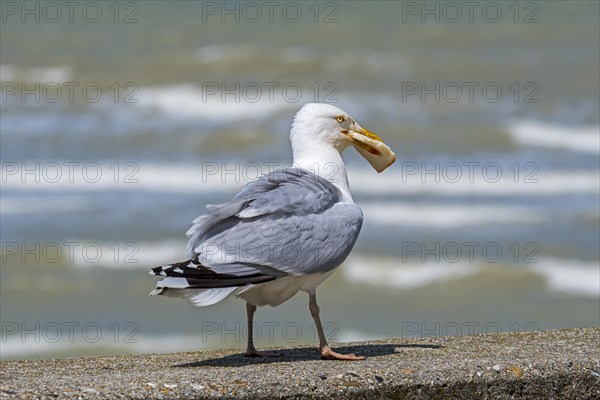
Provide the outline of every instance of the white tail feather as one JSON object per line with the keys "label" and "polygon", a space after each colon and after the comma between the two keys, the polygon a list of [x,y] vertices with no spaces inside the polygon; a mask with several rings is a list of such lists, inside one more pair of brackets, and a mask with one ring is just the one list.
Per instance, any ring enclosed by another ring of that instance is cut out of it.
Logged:
{"label": "white tail feather", "polygon": [[153,295],[157,294],[159,295],[163,295],[167,297],[182,298],[189,300],[194,306],[201,307],[212,305],[217,303],[223,300],[235,291],[241,288],[236,287],[229,287],[227,288],[201,289],[192,289],[170,288],[165,289],[161,288],[156,289],[150,294]]}

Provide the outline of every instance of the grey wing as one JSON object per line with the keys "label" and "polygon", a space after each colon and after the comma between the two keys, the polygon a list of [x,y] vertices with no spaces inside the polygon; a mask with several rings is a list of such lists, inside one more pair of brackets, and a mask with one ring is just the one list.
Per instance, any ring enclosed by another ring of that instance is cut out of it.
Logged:
{"label": "grey wing", "polygon": [[194,220],[191,227],[186,233],[189,238],[187,249],[188,257],[193,259],[198,253],[194,251],[203,241],[241,219],[270,214],[277,215],[305,215],[322,211],[332,206],[338,201],[337,189],[329,182],[305,170],[294,168],[283,170],[276,170],[269,174],[264,175],[244,186],[241,190],[231,201],[217,205],[207,205],[207,212]]}
{"label": "grey wing", "polygon": [[362,220],[362,213],[359,207],[351,203],[338,203],[321,213],[302,216],[293,215],[242,220],[237,224],[211,237],[196,248],[202,263],[222,273],[234,274],[247,268],[249,272],[269,274],[269,270],[279,274],[289,274],[299,276],[330,271],[342,263],[352,249],[360,231]]}
{"label": "grey wing", "polygon": [[350,203],[338,203],[339,195],[336,188],[330,182],[302,169],[276,170],[245,186],[231,201],[209,208],[208,213],[196,219],[189,231],[188,256],[192,258],[197,256],[204,265],[220,273],[239,275],[249,275],[259,273],[277,276],[288,274],[299,275],[329,271],[341,263],[350,251],[359,233],[362,222],[362,213],[359,207]]}

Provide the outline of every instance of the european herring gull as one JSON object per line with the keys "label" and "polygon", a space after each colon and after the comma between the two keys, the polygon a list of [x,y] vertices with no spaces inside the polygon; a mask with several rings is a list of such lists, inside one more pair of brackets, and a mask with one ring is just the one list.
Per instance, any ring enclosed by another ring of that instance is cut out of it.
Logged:
{"label": "european herring gull", "polygon": [[253,344],[252,323],[257,306],[278,306],[300,291],[309,293],[309,308],[318,332],[320,356],[325,359],[358,360],[365,358],[351,354],[341,354],[332,350],[327,343],[320,319],[315,290],[348,256],[359,234],[363,218],[362,210],[353,202],[341,153],[351,145],[368,161],[377,172],[382,172],[397,159],[391,149],[377,136],[362,127],[344,111],[328,104],[314,103],[303,106],[295,116],[290,133],[293,156],[293,167],[273,171],[245,185],[233,199],[221,204],[208,206],[206,213],[195,219],[187,234],[189,238],[186,261],[153,268],[150,273],[163,277],[150,294],[184,298],[199,307],[209,306],[233,295],[246,301],[248,326],[247,356],[274,356],[278,353],[258,351]]}

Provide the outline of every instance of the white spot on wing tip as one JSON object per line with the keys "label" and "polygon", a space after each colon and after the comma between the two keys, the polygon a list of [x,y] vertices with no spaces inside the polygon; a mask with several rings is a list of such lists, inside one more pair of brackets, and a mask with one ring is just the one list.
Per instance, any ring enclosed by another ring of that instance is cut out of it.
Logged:
{"label": "white spot on wing tip", "polygon": [[156,283],[158,289],[167,288],[175,288],[184,289],[189,287],[187,280],[185,278],[175,277],[166,277]]}

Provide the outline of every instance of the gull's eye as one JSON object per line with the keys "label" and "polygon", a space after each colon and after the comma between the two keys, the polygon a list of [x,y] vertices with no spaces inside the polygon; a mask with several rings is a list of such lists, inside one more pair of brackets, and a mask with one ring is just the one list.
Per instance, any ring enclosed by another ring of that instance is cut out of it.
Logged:
{"label": "gull's eye", "polygon": [[336,116],[335,118],[338,123],[341,123],[345,121],[345,118],[342,116]]}

